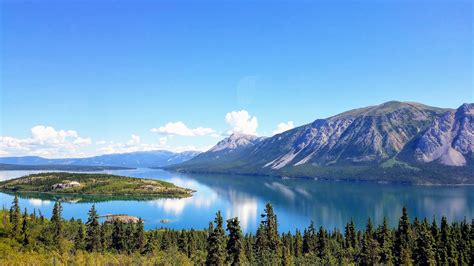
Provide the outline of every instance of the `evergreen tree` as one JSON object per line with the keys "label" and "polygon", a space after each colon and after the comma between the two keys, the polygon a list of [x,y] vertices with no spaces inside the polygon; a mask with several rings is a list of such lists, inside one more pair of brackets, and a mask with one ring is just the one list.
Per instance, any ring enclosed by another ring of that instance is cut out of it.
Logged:
{"label": "evergreen tree", "polygon": [[51,221],[53,225],[53,233],[54,231],[53,238],[54,242],[58,245],[59,248],[60,244],[62,237],[63,230],[62,221],[61,214],[62,216],[62,207],[60,202],[56,200],[53,210]]}
{"label": "evergreen tree", "polygon": [[10,214],[10,221],[12,224],[12,237],[15,238],[19,239],[21,234],[20,229],[21,231],[21,213],[17,194],[15,194],[9,214]]}
{"label": "evergreen tree", "polygon": [[295,257],[299,257],[302,256],[303,248],[303,241],[300,230],[296,229],[296,231],[294,239],[294,245],[293,249],[294,251],[294,255]]}
{"label": "evergreen tree", "polygon": [[305,254],[312,253],[316,251],[316,244],[317,246],[316,239],[316,231],[315,226],[313,221],[311,221],[310,226],[309,225],[308,229],[305,229],[303,237],[303,253]]}
{"label": "evergreen tree", "polygon": [[243,238],[238,218],[234,218],[227,220],[227,229],[229,232],[227,243],[227,262],[232,265],[241,265],[243,261],[243,253],[244,249],[243,242]]}
{"label": "evergreen tree", "polygon": [[426,220],[417,228],[417,236],[415,242],[415,248],[413,254],[414,259],[417,264],[424,265],[436,265],[435,252],[433,248],[435,242],[430,230],[430,228]]}
{"label": "evergreen tree", "polygon": [[345,247],[348,248],[355,248],[356,246],[356,233],[355,226],[352,219],[351,220],[349,224],[348,222],[345,228]]}
{"label": "evergreen tree", "polygon": [[433,217],[433,220],[431,226],[431,234],[433,238],[434,242],[433,243],[433,249],[435,253],[435,256],[436,264],[439,265],[441,264],[440,237],[440,230],[437,224],[435,217]]}
{"label": "evergreen tree", "polygon": [[393,242],[392,233],[388,225],[388,222],[386,217],[384,217],[383,223],[380,228],[378,232],[377,240],[378,240],[380,248],[381,248],[380,257],[380,262],[385,265],[394,263],[393,262],[392,248]]}
{"label": "evergreen tree", "polygon": [[119,252],[124,250],[125,248],[125,244],[124,225],[119,220],[115,219],[113,222],[112,241],[112,248]]}
{"label": "evergreen tree", "polygon": [[372,265],[377,264],[380,258],[379,253],[380,252],[378,243],[374,238],[374,234],[373,225],[371,221],[370,217],[369,217],[363,237],[361,255],[361,264],[366,265]]}
{"label": "evergreen tree", "polygon": [[100,251],[101,247],[100,231],[100,225],[98,219],[98,215],[94,205],[93,204],[89,212],[88,219],[86,223],[87,232],[86,239],[86,250],[89,251],[95,252]]}
{"label": "evergreen tree", "polygon": [[206,260],[206,265],[216,265],[220,266],[225,264],[226,257],[225,238],[225,233],[223,227],[223,219],[219,210],[216,215],[215,222],[215,227],[212,232],[208,238],[208,252]]}
{"label": "evergreen tree", "polygon": [[145,233],[143,220],[140,218],[139,218],[134,236],[135,249],[140,253],[143,253],[146,245],[146,238]]}
{"label": "evergreen tree", "polygon": [[21,233],[23,236],[23,240],[22,242],[23,246],[27,246],[29,243],[28,226],[28,222],[27,211],[25,207],[23,218],[23,221],[22,226]]}
{"label": "evergreen tree", "polygon": [[79,219],[78,224],[78,230],[74,239],[74,245],[76,250],[81,250],[85,249],[85,237],[86,239],[85,227],[81,221]]}
{"label": "evergreen tree", "polygon": [[319,230],[316,236],[317,242],[316,248],[317,252],[317,256],[323,259],[323,263],[326,264],[328,259],[329,254],[328,241],[328,235],[324,227],[320,226]]}
{"label": "evergreen tree", "polygon": [[469,224],[466,219],[465,217],[460,226],[460,233],[459,238],[457,242],[458,243],[457,247],[459,256],[459,264],[464,265],[468,265],[470,261],[470,231],[471,229]]}
{"label": "evergreen tree", "polygon": [[395,245],[395,251],[396,259],[398,264],[411,264],[411,254],[412,236],[411,225],[408,217],[407,208],[403,207],[402,215],[399,221],[398,228],[396,232]]}

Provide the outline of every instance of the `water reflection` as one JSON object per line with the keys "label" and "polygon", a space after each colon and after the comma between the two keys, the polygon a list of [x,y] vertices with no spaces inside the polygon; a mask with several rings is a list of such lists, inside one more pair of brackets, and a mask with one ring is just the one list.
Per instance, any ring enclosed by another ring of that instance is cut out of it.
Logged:
{"label": "water reflection", "polygon": [[[209,221],[213,220],[216,212],[220,209],[225,219],[238,216],[244,232],[255,232],[257,228],[266,202],[271,201],[278,216],[280,230],[285,231],[304,228],[313,220],[316,224],[331,228],[343,229],[346,222],[352,219],[359,228],[363,228],[369,215],[376,224],[383,222],[384,216],[388,218],[390,225],[395,226],[404,206],[408,207],[410,217],[431,218],[435,215],[438,219],[445,214],[449,221],[474,218],[474,186],[444,187],[429,187],[359,183],[331,182],[309,180],[279,179],[260,176],[188,175],[150,169],[132,170],[110,171],[108,173],[160,179],[196,190],[193,197],[181,199],[157,199],[141,201],[119,200],[95,202],[99,213],[125,213],[144,218],[147,229],[165,226],[179,229],[206,228]],[[47,215],[51,214],[52,203],[55,199],[30,196],[20,200],[20,204],[29,210],[36,209]],[[75,217],[85,219],[92,202],[67,203],[63,205],[65,218]],[[0,173],[0,178],[6,179],[21,176],[21,171],[9,171]],[[0,192],[0,204],[9,207],[13,197]],[[171,223],[161,224],[161,219],[169,219]]]}

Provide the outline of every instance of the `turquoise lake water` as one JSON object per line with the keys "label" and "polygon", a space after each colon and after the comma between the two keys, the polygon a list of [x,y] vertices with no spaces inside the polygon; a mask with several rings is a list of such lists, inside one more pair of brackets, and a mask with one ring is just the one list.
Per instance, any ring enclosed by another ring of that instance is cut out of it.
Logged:
{"label": "turquoise lake water", "polygon": [[[214,219],[215,213],[220,209],[224,218],[239,217],[244,232],[255,232],[258,226],[266,202],[271,202],[276,212],[280,231],[292,231],[296,228],[302,229],[308,226],[312,219],[317,226],[322,225],[329,229],[334,228],[342,229],[347,221],[353,218],[358,228],[363,228],[369,215],[376,224],[381,223],[385,215],[392,226],[396,225],[401,214],[403,206],[407,206],[410,217],[428,218],[430,221],[435,215],[439,220],[442,215],[448,216],[448,220],[461,220],[465,217],[470,221],[474,216],[474,186],[416,186],[385,184],[341,182],[304,179],[283,179],[261,176],[183,174],[154,169],[139,169],[135,170],[106,171],[107,173],[165,180],[180,186],[194,189],[196,192],[193,197],[182,199],[159,199],[147,201],[108,201],[95,203],[99,214],[125,214],[142,217],[147,229],[166,227],[177,229],[206,228],[209,222]],[[30,212],[34,209],[39,210],[47,217],[51,216],[54,201],[38,198],[20,198],[20,205]],[[86,220],[88,211],[93,203],[72,202],[63,202],[63,217],[67,219],[72,217]],[[42,171],[0,171],[0,180],[5,180]],[[0,193],[0,207],[9,208],[13,199],[12,195]],[[161,223],[162,219],[168,219],[170,223]]]}

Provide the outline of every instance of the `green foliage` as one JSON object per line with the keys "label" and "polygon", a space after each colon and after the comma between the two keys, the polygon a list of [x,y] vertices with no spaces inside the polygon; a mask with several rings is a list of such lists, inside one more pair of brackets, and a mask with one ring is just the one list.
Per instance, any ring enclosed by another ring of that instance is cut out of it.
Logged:
{"label": "green foliage", "polygon": [[15,199],[10,211],[0,210],[0,265],[170,265],[357,265],[473,265],[474,219],[471,224],[466,221],[448,223],[444,216],[441,220],[441,229],[437,224],[435,218],[430,225],[427,220],[410,222],[407,211],[404,207],[397,229],[389,228],[386,218],[376,229],[369,218],[364,230],[357,230],[353,222],[347,223],[344,234],[337,230],[329,231],[321,225],[317,231],[313,222],[305,230],[304,237],[298,229],[294,234],[288,233],[279,234],[277,218],[270,203],[266,206],[259,229],[255,236],[251,234],[242,235],[239,220],[235,218],[228,219],[226,226],[229,235],[225,234],[222,216],[219,211],[207,230],[174,230],[166,229],[144,230],[143,219],[136,224],[115,221],[113,225],[99,223],[95,206],[91,208],[87,222],[72,219],[67,221],[61,218],[61,207],[59,203],[55,204],[51,219],[39,218],[35,211],[29,215],[26,211],[19,215],[20,229],[18,237],[12,238],[15,219],[15,210],[20,207]]}
{"label": "green foliage", "polygon": [[[93,195],[108,196],[109,198],[125,196],[139,198],[144,196],[155,197],[188,197],[192,195],[192,190],[178,187],[171,183],[153,179],[145,179],[105,174],[77,173],[57,172],[59,173],[46,173],[34,174],[18,178],[0,182],[0,190],[14,192],[30,194],[35,193],[55,195],[79,195]],[[57,185],[70,183],[72,182],[79,182],[74,186],[59,186]]]}

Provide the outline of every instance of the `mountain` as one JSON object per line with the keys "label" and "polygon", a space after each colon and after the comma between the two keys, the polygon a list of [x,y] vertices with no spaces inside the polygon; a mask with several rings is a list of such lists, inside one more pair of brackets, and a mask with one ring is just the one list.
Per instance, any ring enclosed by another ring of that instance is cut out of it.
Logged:
{"label": "mountain", "polygon": [[85,158],[48,159],[36,156],[14,157],[0,157],[0,163],[6,164],[23,165],[66,165],[89,166],[106,166],[129,167],[159,167],[174,164],[181,163],[190,159],[199,154],[199,152],[189,151],[179,153],[157,150],[159,151],[144,151],[128,153],[114,154],[109,154]]}
{"label": "mountain", "polygon": [[22,165],[6,164],[0,163],[0,171],[24,170],[45,170],[68,171],[93,171],[116,170],[120,170],[135,169],[133,168],[122,167],[112,166],[96,166],[74,165]]}
{"label": "mountain", "polygon": [[464,166],[472,155],[474,151],[474,104],[464,104],[456,110],[448,111],[441,116],[436,118],[426,130],[415,139],[410,147],[414,152],[414,158],[420,162],[438,162],[445,165],[456,166]]}
{"label": "mountain", "polygon": [[[339,179],[411,183],[474,183],[470,160],[473,148],[473,133],[472,104],[466,104],[455,110],[428,106],[419,103],[391,101],[383,104],[352,110],[324,119],[318,119],[311,123],[287,131],[268,138],[251,138],[259,141],[249,142],[249,136],[232,136],[220,142],[210,150],[184,163],[166,167],[174,170],[192,172],[252,174],[259,174],[294,177],[306,177],[328,179]],[[219,153],[226,143],[243,143],[236,152]],[[453,165],[461,166],[452,169]]]}

